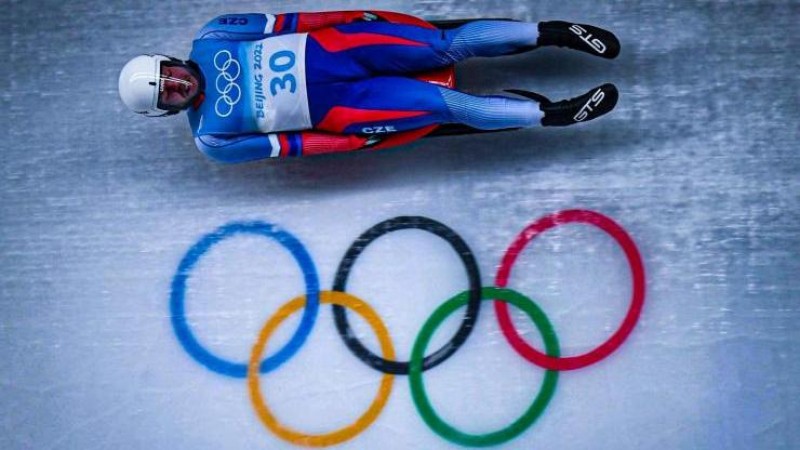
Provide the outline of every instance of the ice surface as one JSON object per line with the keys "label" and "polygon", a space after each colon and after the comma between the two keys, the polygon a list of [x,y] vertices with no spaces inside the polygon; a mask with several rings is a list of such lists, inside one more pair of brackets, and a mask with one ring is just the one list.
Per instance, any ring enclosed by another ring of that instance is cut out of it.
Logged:
{"label": "ice surface", "polygon": [[[318,10],[316,2],[9,1],[4,3],[2,121],[7,138],[0,167],[0,357],[0,449],[241,449],[292,448],[262,426],[252,407],[245,380],[222,376],[195,362],[179,344],[170,322],[170,285],[181,258],[198,239],[227,222],[260,220],[278,224],[299,238],[314,260],[323,289],[330,289],[342,254],[359,234],[380,221],[399,215],[426,215],[456,230],[474,251],[484,285],[491,286],[502,255],[515,236],[531,221],[560,209],[583,208],[603,212],[625,227],[640,247],[647,272],[647,303],[634,333],[611,358],[585,369],[561,373],[555,395],[539,421],[505,447],[527,448],[798,448],[800,412],[800,363],[795,348],[800,342],[800,257],[799,71],[797,30],[800,2],[634,2],[417,1],[325,2],[324,9],[390,9],[438,19],[482,16],[583,21],[614,29],[623,41],[623,54],[613,62],[559,49],[460,65],[460,84],[467,91],[486,93],[512,87],[540,91],[554,98],[570,97],[608,80],[622,91],[618,109],[603,119],[579,127],[432,140],[376,153],[222,166],[208,161],[194,148],[184,117],[153,121],[130,115],[117,97],[117,72],[131,56],[149,50],[185,56],[193,33],[213,16],[227,12]],[[577,355],[605,340],[622,320],[632,290],[624,255],[608,236],[588,226],[569,225],[544,233],[521,254],[509,286],[536,300],[553,322],[565,355]],[[303,292],[302,274],[287,251],[264,237],[235,237],[216,246],[198,263],[187,284],[187,317],[198,339],[218,356],[246,362],[261,327],[280,305]],[[407,359],[420,326],[439,304],[468,286],[458,255],[440,239],[420,231],[402,231],[377,240],[357,261],[347,289],[367,301],[386,322],[399,358]],[[441,416],[463,431],[482,434],[507,425],[525,410],[537,392],[545,372],[518,357],[503,338],[489,304],[484,304],[473,334],[453,357],[425,374],[426,387]],[[284,366],[262,377],[262,389],[279,421],[310,433],[326,432],[356,419],[376,394],[381,375],[352,356],[337,335],[330,306],[323,306],[306,346]],[[387,405],[374,424],[341,448],[457,448],[428,428],[415,409],[406,376],[397,376]],[[463,312],[458,310],[435,335],[431,347],[440,347],[453,333]],[[377,341],[366,323],[349,313],[354,332],[375,352]],[[300,321],[295,314],[276,332],[269,352],[285,342]],[[533,345],[542,347],[537,331],[517,312],[514,321]]]}

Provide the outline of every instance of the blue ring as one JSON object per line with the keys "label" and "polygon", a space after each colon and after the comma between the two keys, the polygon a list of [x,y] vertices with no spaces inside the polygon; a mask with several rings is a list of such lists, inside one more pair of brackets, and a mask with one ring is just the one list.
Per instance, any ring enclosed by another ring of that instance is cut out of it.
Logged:
{"label": "blue ring", "polygon": [[199,259],[216,244],[236,234],[251,234],[262,235],[275,240],[290,251],[302,270],[306,288],[306,303],[299,327],[286,345],[273,355],[265,359],[260,366],[260,373],[267,373],[283,364],[296,353],[305,342],[315,323],[319,307],[319,278],[314,264],[307,251],[297,238],[273,224],[257,222],[235,222],[227,224],[204,236],[184,255],[172,280],[170,300],[171,322],[176,335],[183,348],[198,362],[214,372],[236,378],[245,378],[247,374],[247,364],[230,362],[215,356],[200,344],[191,331],[186,320],[184,307],[186,287],[186,282]]}

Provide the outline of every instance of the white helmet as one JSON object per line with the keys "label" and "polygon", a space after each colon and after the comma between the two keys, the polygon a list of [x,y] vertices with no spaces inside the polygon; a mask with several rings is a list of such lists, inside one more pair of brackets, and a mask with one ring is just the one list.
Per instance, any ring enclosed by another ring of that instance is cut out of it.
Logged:
{"label": "white helmet", "polygon": [[200,78],[199,71],[187,61],[182,61],[162,54],[147,54],[137,56],[129,61],[123,68],[119,77],[119,90],[122,101],[134,112],[151,117],[157,117],[176,113],[184,108],[162,104],[158,101],[163,79],[161,73],[162,63],[185,66]]}

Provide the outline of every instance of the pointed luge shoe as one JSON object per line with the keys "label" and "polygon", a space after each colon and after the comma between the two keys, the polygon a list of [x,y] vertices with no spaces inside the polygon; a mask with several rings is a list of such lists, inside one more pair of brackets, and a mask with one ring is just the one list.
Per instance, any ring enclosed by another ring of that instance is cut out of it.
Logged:
{"label": "pointed luge shoe", "polygon": [[619,55],[621,46],[616,36],[611,32],[595,26],[583,24],[577,24],[561,21],[550,21],[538,23],[539,35],[537,42],[537,46],[557,46],[570,48],[608,59],[614,59]]}
{"label": "pointed luge shoe", "polygon": [[619,96],[618,89],[612,84],[608,83],[597,87],[578,97],[561,101],[553,102],[542,95],[537,93],[521,90],[512,89],[507,91],[530,99],[539,103],[539,108],[544,114],[541,122],[543,126],[566,126],[581,122],[589,121],[606,114],[612,110],[617,103]]}

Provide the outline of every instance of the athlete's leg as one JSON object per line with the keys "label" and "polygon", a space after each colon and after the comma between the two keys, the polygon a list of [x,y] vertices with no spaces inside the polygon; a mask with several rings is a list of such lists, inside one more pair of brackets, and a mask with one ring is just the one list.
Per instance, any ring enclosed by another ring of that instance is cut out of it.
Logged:
{"label": "athlete's leg", "polygon": [[347,24],[312,32],[309,37],[307,64],[312,83],[316,80],[322,81],[356,79],[382,74],[404,74],[429,70],[446,66],[473,56],[498,56],[517,52],[535,47],[539,33],[537,24],[521,22],[488,20],[472,22],[451,30],[429,29],[417,26],[382,22],[364,22]]}
{"label": "athlete's leg", "polygon": [[418,80],[400,77],[376,77],[359,81],[309,85],[309,97],[311,118],[315,129],[344,134],[368,134],[389,133],[421,128],[433,124],[458,123],[485,130],[538,126],[543,115],[538,102],[497,96],[475,96],[440,87]]}
{"label": "athlete's leg", "polygon": [[616,57],[619,52],[619,42],[612,33],[593,26],[556,22],[533,23],[497,20],[477,20],[450,30],[429,29],[417,26],[384,22],[357,22],[324,29],[310,33],[307,62],[313,82],[315,77],[322,81],[358,79],[379,74],[404,74],[440,68],[474,56],[500,56],[528,50],[541,46],[564,46],[608,58]]}

